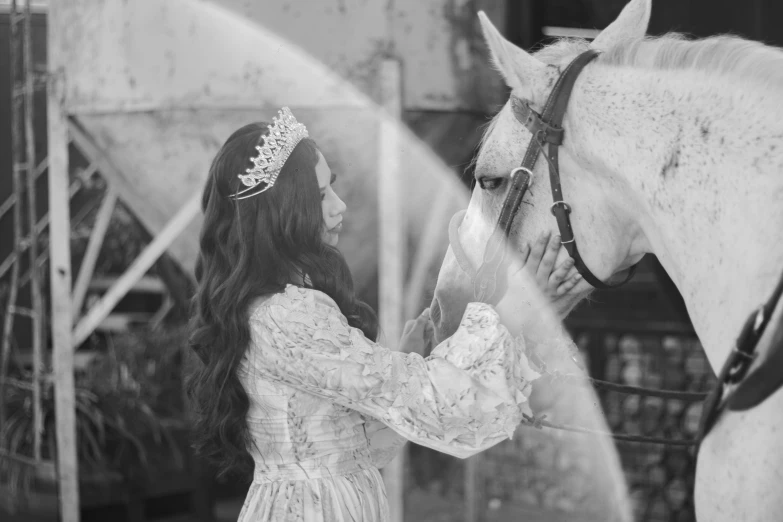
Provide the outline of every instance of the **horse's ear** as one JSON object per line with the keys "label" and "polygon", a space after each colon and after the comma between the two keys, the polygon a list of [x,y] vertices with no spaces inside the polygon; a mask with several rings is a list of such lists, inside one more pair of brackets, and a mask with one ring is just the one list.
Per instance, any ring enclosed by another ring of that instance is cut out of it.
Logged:
{"label": "horse's ear", "polygon": [[536,90],[535,85],[546,77],[546,66],[534,57],[505,39],[482,10],[478,14],[485,39],[488,45],[495,66],[503,77],[507,85],[514,91],[517,96],[530,100],[534,99]]}
{"label": "horse's ear", "polygon": [[604,29],[594,40],[591,45],[593,49],[606,50],[629,38],[640,38],[646,35],[651,13],[651,6],[652,0],[632,0],[623,9],[617,19]]}

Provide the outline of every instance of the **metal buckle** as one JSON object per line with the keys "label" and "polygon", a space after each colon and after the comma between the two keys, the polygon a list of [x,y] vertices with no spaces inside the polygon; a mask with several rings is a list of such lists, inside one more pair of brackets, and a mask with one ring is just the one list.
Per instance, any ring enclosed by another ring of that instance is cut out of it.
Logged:
{"label": "metal buckle", "polygon": [[732,350],[730,357],[729,367],[727,376],[727,383],[734,384],[742,380],[753,362],[757,357],[758,353],[747,353],[742,351],[735,346]]}
{"label": "metal buckle", "polygon": [[556,201],[552,204],[550,208],[550,212],[554,215],[555,215],[555,207],[559,205],[562,205],[565,209],[567,214],[571,214],[571,207],[565,202],[561,200],[560,201]]}
{"label": "metal buckle", "polygon": [[753,328],[754,333],[758,333],[762,326],[764,325],[765,321],[764,307],[762,306],[757,310]]}
{"label": "metal buckle", "polygon": [[525,167],[518,167],[511,170],[510,175],[510,179],[513,180],[516,176],[519,171],[522,171],[527,173],[532,180],[533,176],[533,171]]}

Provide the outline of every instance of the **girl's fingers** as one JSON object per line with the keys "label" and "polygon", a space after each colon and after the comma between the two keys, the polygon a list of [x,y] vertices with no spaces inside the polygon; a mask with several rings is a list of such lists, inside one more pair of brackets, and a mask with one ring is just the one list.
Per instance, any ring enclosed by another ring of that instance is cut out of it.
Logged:
{"label": "girl's fingers", "polygon": [[521,262],[522,265],[526,265],[529,257],[530,256],[531,248],[529,244],[530,243],[526,243],[520,248],[519,253],[519,258]]}
{"label": "girl's fingers", "polygon": [[537,277],[541,283],[546,283],[552,272],[560,246],[560,235],[552,235],[549,240],[537,270]]}
{"label": "girl's fingers", "polygon": [[553,271],[549,277],[548,284],[549,288],[553,290],[558,288],[568,277],[568,275],[574,263],[573,259],[569,258],[563,262]]}
{"label": "girl's fingers", "polygon": [[568,273],[566,277],[567,278],[573,277],[575,276],[580,274],[575,266],[573,266],[576,263],[573,263],[571,268]]}
{"label": "girl's fingers", "polygon": [[557,253],[560,249],[560,235],[555,234],[550,237],[545,249],[544,250],[544,254],[536,272],[536,279],[541,287],[543,287],[548,283],[549,278],[552,274],[552,270],[555,266],[555,260],[557,260]]}
{"label": "girl's fingers", "polygon": [[402,335],[404,337],[408,335],[415,326],[417,322],[417,320],[410,320],[405,323]]}
{"label": "girl's fingers", "polygon": [[576,275],[569,278],[564,281],[557,289],[557,295],[559,296],[563,295],[574,288],[582,279],[582,277],[580,274],[576,274]]}
{"label": "girl's fingers", "polygon": [[434,336],[434,327],[433,322],[429,321],[424,325],[423,332],[423,337],[425,341],[429,343],[433,341],[432,340]]}
{"label": "girl's fingers", "polygon": [[532,247],[526,263],[530,270],[532,275],[536,274],[541,261],[550,238],[550,232],[546,231],[536,241]]}

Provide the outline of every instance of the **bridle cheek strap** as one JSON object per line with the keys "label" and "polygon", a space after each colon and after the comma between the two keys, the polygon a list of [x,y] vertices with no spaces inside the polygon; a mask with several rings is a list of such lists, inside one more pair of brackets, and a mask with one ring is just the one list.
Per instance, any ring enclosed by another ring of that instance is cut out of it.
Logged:
{"label": "bridle cheek strap", "polygon": [[558,147],[563,144],[564,134],[562,124],[570,96],[578,76],[585,66],[601,53],[595,50],[589,50],[576,57],[559,77],[540,115],[530,107],[528,103],[512,95],[511,100],[512,110],[515,116],[533,135],[522,163],[522,167],[532,170],[540,153],[544,154],[549,166],[549,175],[553,201],[551,211],[557,222],[562,244],[574,261],[575,267],[587,282],[597,289],[610,289],[623,285],[633,277],[636,267],[632,267],[623,281],[612,284],[601,281],[588,269],[578,250],[570,219],[571,207],[564,201],[560,179],[558,159]]}
{"label": "bridle cheek strap", "polygon": [[556,220],[561,238],[561,243],[573,260],[576,269],[589,284],[598,289],[611,289],[624,285],[635,275],[636,265],[632,266],[623,280],[616,283],[606,283],[597,278],[589,269],[580,254],[570,220],[571,207],[563,199],[561,186],[559,177],[557,145],[549,143],[544,152],[548,160],[553,199],[553,203],[550,209]]}

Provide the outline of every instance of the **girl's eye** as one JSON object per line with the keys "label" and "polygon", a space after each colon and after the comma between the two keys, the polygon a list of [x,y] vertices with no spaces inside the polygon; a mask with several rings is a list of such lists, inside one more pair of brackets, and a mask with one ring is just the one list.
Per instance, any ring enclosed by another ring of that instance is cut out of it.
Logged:
{"label": "girl's eye", "polygon": [[478,180],[479,187],[484,190],[493,190],[499,188],[503,184],[504,178],[482,178]]}
{"label": "girl's eye", "polygon": [[325,199],[325,193],[321,193],[321,201],[323,202]]}

